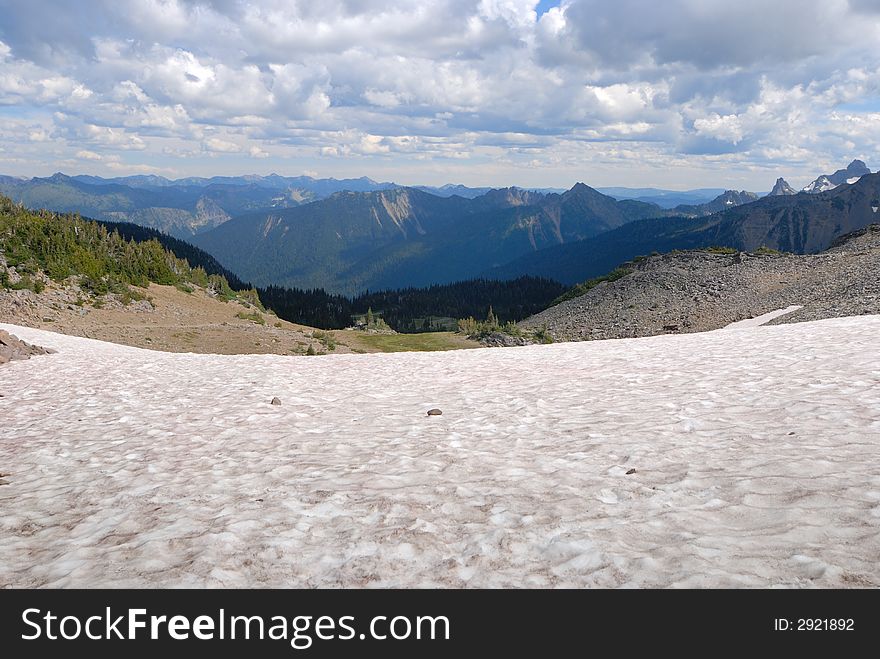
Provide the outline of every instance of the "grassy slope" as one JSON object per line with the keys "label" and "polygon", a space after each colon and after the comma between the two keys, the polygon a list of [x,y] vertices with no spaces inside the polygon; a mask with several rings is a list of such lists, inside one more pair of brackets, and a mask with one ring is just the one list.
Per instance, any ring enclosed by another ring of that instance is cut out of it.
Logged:
{"label": "grassy slope", "polygon": [[336,336],[343,336],[353,348],[358,344],[370,352],[407,352],[430,351],[443,351],[482,347],[478,343],[471,341],[460,335],[450,332],[438,332],[432,333],[387,335],[375,334],[366,334],[351,332],[338,332]]}

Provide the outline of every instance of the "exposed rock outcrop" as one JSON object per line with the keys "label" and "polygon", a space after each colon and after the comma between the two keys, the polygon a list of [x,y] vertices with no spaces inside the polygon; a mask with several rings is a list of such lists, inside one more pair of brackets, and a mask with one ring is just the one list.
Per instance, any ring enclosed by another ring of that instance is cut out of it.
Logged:
{"label": "exposed rock outcrop", "polygon": [[11,361],[28,359],[34,355],[42,355],[54,353],[56,351],[29,344],[23,341],[3,330],[0,330],[0,365],[5,364]]}

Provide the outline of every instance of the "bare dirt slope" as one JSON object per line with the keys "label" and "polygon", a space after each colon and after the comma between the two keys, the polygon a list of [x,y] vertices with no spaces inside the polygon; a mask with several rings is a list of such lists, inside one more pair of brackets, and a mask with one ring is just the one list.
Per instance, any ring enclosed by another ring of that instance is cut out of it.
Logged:
{"label": "bare dirt slope", "polygon": [[[190,294],[174,287],[153,284],[147,289],[137,289],[148,299],[124,305],[111,296],[105,296],[102,308],[93,307],[94,299],[83,303],[83,297],[73,287],[63,287],[50,283],[41,294],[26,290],[0,290],[0,321],[121,344],[173,352],[189,352],[209,354],[274,354],[285,355],[306,354],[311,346],[314,353],[366,351],[348,337],[351,333],[328,333],[280,320],[276,316],[236,302],[224,302],[209,295],[205,290],[197,288]],[[238,317],[239,314],[263,319],[264,324]]]}

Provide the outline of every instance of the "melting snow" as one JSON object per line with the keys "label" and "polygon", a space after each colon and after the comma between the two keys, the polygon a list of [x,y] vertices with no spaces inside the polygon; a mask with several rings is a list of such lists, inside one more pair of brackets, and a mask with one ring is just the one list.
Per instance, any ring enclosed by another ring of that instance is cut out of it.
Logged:
{"label": "melting snow", "polygon": [[751,319],[747,319],[729,324],[723,329],[737,329],[757,327],[761,326],[777,318],[795,312],[803,307],[799,305],[794,305],[780,310],[776,310]]}
{"label": "melting snow", "polygon": [[[638,586],[647,587],[880,586],[880,362],[876,348],[880,316],[639,339],[441,353],[302,357],[184,355],[154,352],[12,326],[1,326],[30,342],[58,349],[58,354],[0,366],[0,564],[0,586],[471,586]],[[442,408],[443,416],[426,416],[432,406]]]}

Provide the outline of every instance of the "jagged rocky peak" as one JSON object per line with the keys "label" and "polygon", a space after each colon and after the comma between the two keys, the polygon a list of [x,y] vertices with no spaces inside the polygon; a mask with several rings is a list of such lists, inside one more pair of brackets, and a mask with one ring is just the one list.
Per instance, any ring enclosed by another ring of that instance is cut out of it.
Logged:
{"label": "jagged rocky peak", "polygon": [[816,194],[834,189],[837,185],[833,184],[827,175],[820,176],[803,189],[803,192],[811,194]]}
{"label": "jagged rocky peak", "polygon": [[855,159],[843,170],[839,170],[829,177],[833,183],[841,184],[845,182],[850,182],[853,178],[857,179],[863,176],[871,173],[871,171],[862,160]]}
{"label": "jagged rocky peak", "polygon": [[516,206],[533,204],[541,199],[545,195],[516,187],[509,187],[490,190],[484,195],[485,201],[491,201],[501,206]]}
{"label": "jagged rocky peak", "polygon": [[796,194],[796,191],[784,180],[786,179],[780,177],[777,180],[772,190],[769,194],[769,196],[787,196]]}
{"label": "jagged rocky peak", "polygon": [[758,195],[748,191],[727,190],[713,201],[720,202],[727,206],[736,206],[752,202],[758,200]]}
{"label": "jagged rocky peak", "polygon": [[815,180],[802,190],[812,194],[828,191],[844,184],[853,184],[863,176],[872,173],[863,161],[856,159],[849,164],[846,169],[840,169],[830,175],[821,175]]}

